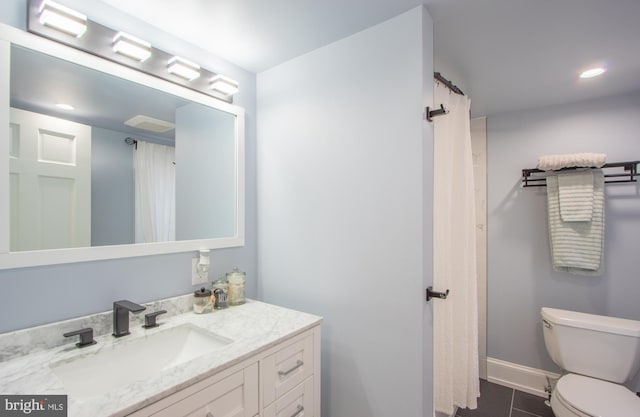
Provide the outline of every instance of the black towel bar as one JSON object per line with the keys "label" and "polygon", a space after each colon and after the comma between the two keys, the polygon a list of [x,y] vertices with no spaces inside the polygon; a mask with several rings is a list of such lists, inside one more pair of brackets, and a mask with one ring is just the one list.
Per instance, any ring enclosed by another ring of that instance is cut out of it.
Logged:
{"label": "black towel bar", "polygon": [[[622,162],[608,163],[602,166],[602,169],[605,170],[604,178],[625,178],[623,179],[617,179],[605,180],[605,183],[630,183],[637,182],[638,172],[638,165],[640,161],[629,161],[627,162]],[[537,187],[546,186],[546,173],[551,172],[555,172],[579,169],[582,167],[571,167],[553,171],[545,171],[538,169],[522,169],[522,187]],[[615,172],[614,168],[622,168],[624,172]],[[607,173],[606,171],[611,171],[611,173]]]}

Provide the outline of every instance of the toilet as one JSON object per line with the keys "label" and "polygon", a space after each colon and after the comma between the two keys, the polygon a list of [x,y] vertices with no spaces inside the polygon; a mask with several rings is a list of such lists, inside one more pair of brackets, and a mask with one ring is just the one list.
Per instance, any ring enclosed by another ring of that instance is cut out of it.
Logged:
{"label": "toilet", "polygon": [[622,319],[544,307],[541,310],[545,346],[553,361],[568,373],[564,375],[558,380],[552,393],[551,406],[556,417],[640,417],[640,397],[622,385],[636,374],[640,367],[640,321]]}

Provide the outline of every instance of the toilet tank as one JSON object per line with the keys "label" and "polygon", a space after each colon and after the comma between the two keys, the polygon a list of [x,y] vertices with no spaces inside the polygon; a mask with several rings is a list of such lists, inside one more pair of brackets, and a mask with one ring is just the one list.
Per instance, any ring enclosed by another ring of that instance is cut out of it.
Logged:
{"label": "toilet tank", "polygon": [[617,383],[622,383],[632,378],[640,367],[640,321],[617,318],[543,307],[541,311],[543,326],[544,341],[548,352],[555,363],[567,371]]}

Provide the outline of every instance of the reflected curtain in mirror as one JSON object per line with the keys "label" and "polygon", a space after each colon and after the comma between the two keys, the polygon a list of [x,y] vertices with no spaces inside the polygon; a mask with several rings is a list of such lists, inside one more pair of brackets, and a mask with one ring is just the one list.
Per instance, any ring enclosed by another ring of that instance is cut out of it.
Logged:
{"label": "reflected curtain in mirror", "polygon": [[134,161],[135,185],[135,243],[163,242],[175,240],[175,149],[172,147],[139,141],[137,145]]}

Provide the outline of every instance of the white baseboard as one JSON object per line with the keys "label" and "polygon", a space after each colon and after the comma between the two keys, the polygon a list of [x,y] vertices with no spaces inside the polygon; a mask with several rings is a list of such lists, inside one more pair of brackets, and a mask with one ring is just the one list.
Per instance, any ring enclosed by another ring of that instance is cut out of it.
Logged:
{"label": "white baseboard", "polygon": [[487,381],[542,397],[546,398],[549,395],[544,391],[547,384],[546,376],[550,379],[553,385],[561,375],[546,371],[504,361],[493,358],[487,358]]}

